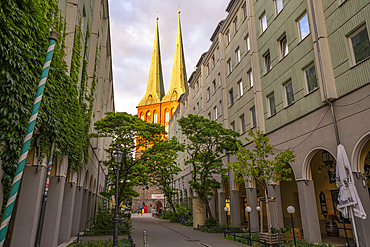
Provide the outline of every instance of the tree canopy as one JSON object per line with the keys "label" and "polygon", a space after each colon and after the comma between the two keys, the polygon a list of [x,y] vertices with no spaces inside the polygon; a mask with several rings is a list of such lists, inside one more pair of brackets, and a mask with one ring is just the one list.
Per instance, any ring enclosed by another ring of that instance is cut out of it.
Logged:
{"label": "tree canopy", "polygon": [[187,140],[185,142],[185,150],[189,157],[185,160],[185,165],[191,165],[192,169],[191,170],[192,178],[189,182],[190,185],[198,195],[200,200],[206,205],[206,214],[207,218],[212,216],[209,204],[210,198],[213,194],[212,189],[220,188],[220,182],[217,181],[214,175],[219,175],[225,179],[228,170],[227,167],[223,166],[222,157],[227,153],[234,153],[237,149],[237,145],[240,141],[236,139],[240,134],[230,129],[225,129],[222,125],[216,122],[200,116],[190,114],[186,117],[181,118],[178,122],[181,128],[182,134],[186,136]]}

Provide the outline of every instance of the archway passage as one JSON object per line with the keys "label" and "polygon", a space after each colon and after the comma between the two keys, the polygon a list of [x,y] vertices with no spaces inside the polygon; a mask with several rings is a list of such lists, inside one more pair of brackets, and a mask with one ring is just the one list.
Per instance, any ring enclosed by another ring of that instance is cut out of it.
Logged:
{"label": "archway passage", "polygon": [[156,210],[158,213],[159,209],[163,208],[163,206],[161,202],[158,202],[156,206]]}
{"label": "archway passage", "polygon": [[283,223],[285,228],[292,228],[292,223],[290,214],[287,211],[288,206],[292,206],[295,208],[295,212],[293,220],[294,228],[298,228],[298,229],[302,230],[302,223],[301,218],[299,201],[298,194],[298,189],[293,170],[289,164],[287,164],[285,168],[290,168],[292,169],[291,173],[286,176],[290,181],[281,181],[280,184],[281,199],[282,207],[283,219]]}
{"label": "archway passage", "polygon": [[309,176],[313,181],[316,200],[317,213],[318,213],[319,226],[323,242],[334,242],[340,238],[342,238],[344,244],[345,242],[345,236],[347,232],[349,240],[353,238],[352,226],[349,220],[341,218],[341,213],[337,210],[339,189],[336,185],[336,161],[332,154],[325,150],[318,150],[313,156],[310,163]]}

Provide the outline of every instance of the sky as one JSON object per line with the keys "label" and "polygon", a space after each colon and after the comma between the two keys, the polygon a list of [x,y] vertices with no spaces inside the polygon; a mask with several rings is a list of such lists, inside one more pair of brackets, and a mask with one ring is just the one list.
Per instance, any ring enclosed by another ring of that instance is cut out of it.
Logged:
{"label": "sky", "polygon": [[117,112],[127,112],[131,114],[137,114],[137,105],[145,94],[148,79],[155,34],[156,17],[159,16],[159,35],[165,92],[169,89],[171,75],[173,63],[176,36],[179,4],[180,5],[181,15],[180,14],[187,76],[190,77],[202,53],[206,52],[210,48],[211,44],[210,38],[218,24],[220,20],[227,18],[226,8],[230,0],[109,0],[113,69],[113,80],[114,86],[115,108]]}

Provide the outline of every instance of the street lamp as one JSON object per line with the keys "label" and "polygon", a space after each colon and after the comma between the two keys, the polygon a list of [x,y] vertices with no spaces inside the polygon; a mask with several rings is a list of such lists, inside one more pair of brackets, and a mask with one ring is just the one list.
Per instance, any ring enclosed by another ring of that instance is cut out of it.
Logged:
{"label": "street lamp", "polygon": [[248,222],[249,236],[249,237],[251,241],[251,237],[250,222],[250,213],[252,210],[252,209],[249,205],[248,207],[247,205],[246,210],[248,214]]}
{"label": "street lamp", "polygon": [[295,212],[295,208],[292,206],[288,206],[287,210],[288,212],[291,216],[292,226],[293,234],[294,242],[294,246],[296,246],[296,241],[294,228],[293,215]]}
{"label": "street lamp", "polygon": [[227,227],[227,231],[229,231],[228,215],[227,213],[229,210],[230,209],[226,206],[225,205],[224,210],[226,214]]}
{"label": "street lamp", "polygon": [[119,150],[113,152],[114,159],[117,165],[116,170],[116,184],[115,188],[116,192],[115,201],[116,201],[115,206],[115,211],[114,226],[113,243],[113,247],[118,247],[118,194],[119,176],[119,166],[122,160],[123,153]]}

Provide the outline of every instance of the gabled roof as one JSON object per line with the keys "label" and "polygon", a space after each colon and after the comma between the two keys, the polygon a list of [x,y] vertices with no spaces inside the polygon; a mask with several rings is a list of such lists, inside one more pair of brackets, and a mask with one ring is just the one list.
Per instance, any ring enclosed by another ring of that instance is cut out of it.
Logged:
{"label": "gabled roof", "polygon": [[225,20],[226,19],[222,20],[218,23],[218,24],[211,37],[210,40],[213,42],[217,35],[219,34],[221,27],[223,24]]}

